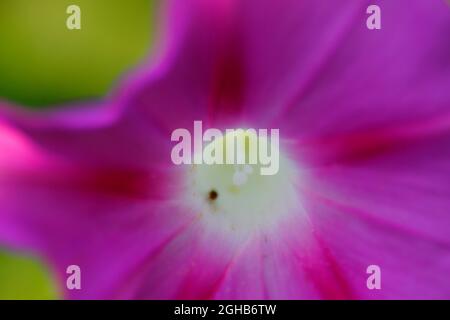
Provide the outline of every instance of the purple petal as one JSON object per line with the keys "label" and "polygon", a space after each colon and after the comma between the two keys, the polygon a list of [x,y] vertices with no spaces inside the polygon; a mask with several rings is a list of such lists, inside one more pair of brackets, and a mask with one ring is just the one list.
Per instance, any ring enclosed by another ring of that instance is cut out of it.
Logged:
{"label": "purple petal", "polygon": [[132,298],[143,299],[211,299],[219,289],[222,279],[227,271],[227,267],[239,248],[240,244],[232,239],[226,234],[209,229],[203,223],[201,217],[197,217],[196,221],[188,228],[145,259],[132,278],[128,280],[133,286],[135,291]]}
{"label": "purple petal", "polygon": [[[315,69],[306,83],[300,82],[296,92],[286,102],[280,110],[282,115],[273,122],[286,121],[285,133],[300,136],[330,136],[396,125],[406,125],[411,122],[426,121],[440,117],[449,117],[450,85],[450,48],[446,40],[450,34],[450,8],[445,1],[436,0],[415,2],[401,0],[397,1],[378,1],[381,11],[382,26],[380,30],[368,30],[365,23],[368,16],[363,8],[359,9],[345,32],[332,48],[322,48],[321,52],[327,55],[318,56]],[[324,19],[321,28],[314,28],[313,24],[306,30],[328,30],[331,34],[334,26]]]}
{"label": "purple petal", "polygon": [[[72,111],[51,113],[47,116],[17,111],[4,107],[1,114],[0,131],[0,242],[13,248],[33,251],[47,259],[61,280],[61,291],[67,296],[77,298],[116,298],[124,285],[121,279],[129,277],[137,263],[163,243],[180,232],[192,219],[193,215],[166,202],[178,192],[177,170],[168,171],[170,140],[163,138],[161,131],[130,111],[118,118],[100,117],[97,108],[75,111],[79,117],[70,116]],[[69,291],[64,288],[67,267],[72,264],[79,265],[82,271],[82,291]],[[82,119],[93,119],[90,123],[83,122]]]}
{"label": "purple petal", "polygon": [[[71,167],[51,161],[37,153],[21,136],[1,127],[0,150],[7,151],[6,156],[0,157],[0,242],[14,248],[33,251],[47,259],[61,280],[61,290],[66,296],[76,298],[118,298],[121,292],[125,295],[123,279],[128,277],[134,270],[134,266],[175,235],[181,232],[192,219],[192,215],[169,202],[163,201],[177,192],[173,187],[180,184],[170,180],[170,175],[155,170],[148,174],[135,172],[113,171],[107,168],[99,168],[91,172],[85,168]],[[82,271],[82,291],[69,291],[64,288],[67,267],[73,264],[80,266]]]}
{"label": "purple petal", "polygon": [[[450,297],[450,284],[446,272],[450,267],[450,214],[450,204],[448,200],[450,196],[450,137],[448,133],[440,137],[422,140],[414,144],[397,148],[389,152],[356,161],[338,163],[312,170],[307,189],[302,191],[307,200],[307,211],[317,231],[318,236],[322,238],[341,266],[347,270],[353,288],[360,298],[442,298],[446,299]],[[370,291],[365,286],[365,268],[373,264],[379,265],[382,271],[383,287],[381,291]]]}
{"label": "purple petal", "polygon": [[[365,12],[363,6],[350,1],[339,6],[320,4],[310,1],[297,1],[293,0],[279,1],[219,1],[189,0],[187,1],[172,1],[172,12],[169,16],[173,22],[169,26],[169,41],[177,44],[176,48],[170,55],[171,64],[165,64],[165,73],[156,90],[148,90],[147,77],[142,77],[138,89],[134,90],[135,97],[129,100],[130,104],[146,108],[150,114],[170,128],[189,127],[194,119],[201,119],[212,125],[221,126],[231,122],[236,123],[256,122],[271,119],[299,86],[309,78],[324,51],[348,30],[349,20],[354,18],[358,12]],[[160,101],[167,102],[161,106]],[[183,22],[175,24],[179,20]]]}

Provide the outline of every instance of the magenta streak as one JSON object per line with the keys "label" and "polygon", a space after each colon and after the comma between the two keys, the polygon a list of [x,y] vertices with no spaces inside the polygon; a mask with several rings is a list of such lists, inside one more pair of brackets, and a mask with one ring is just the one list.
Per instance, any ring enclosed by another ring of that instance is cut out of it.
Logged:
{"label": "magenta streak", "polygon": [[323,203],[356,216],[362,218],[368,222],[372,225],[376,225],[382,228],[387,229],[390,233],[395,234],[401,233],[409,237],[414,238],[422,239],[427,241],[431,241],[437,245],[444,248],[450,248],[449,244],[438,239],[430,238],[430,235],[425,235],[417,230],[406,228],[402,225],[394,223],[388,220],[383,219],[379,216],[374,215],[374,214],[364,210],[350,206],[344,204],[336,200],[331,199],[309,190],[303,189],[302,192],[310,197],[322,202]]}
{"label": "magenta streak", "polygon": [[339,135],[322,137],[302,140],[298,142],[298,148],[304,149],[307,156],[310,150],[314,162],[318,164],[330,164],[338,162],[349,162],[363,160],[390,150],[396,147],[405,146],[437,136],[444,134],[450,133],[450,114],[445,114],[414,122],[371,130]]}

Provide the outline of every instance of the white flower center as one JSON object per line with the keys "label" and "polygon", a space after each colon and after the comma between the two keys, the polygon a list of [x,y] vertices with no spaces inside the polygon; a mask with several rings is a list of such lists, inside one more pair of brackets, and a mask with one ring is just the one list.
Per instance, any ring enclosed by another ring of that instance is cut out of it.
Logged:
{"label": "white flower center", "polygon": [[[299,207],[300,201],[295,186],[299,177],[299,173],[294,163],[284,155],[280,148],[279,163],[279,171],[273,175],[260,175],[260,164],[251,165],[247,164],[239,165],[233,164],[191,165],[186,175],[186,187],[188,191],[183,203],[188,203],[193,210],[200,215],[206,224],[226,230],[230,230],[247,233],[253,230],[272,226],[282,217],[295,211]],[[222,141],[214,141],[210,143],[224,143],[231,137],[225,134]],[[248,153],[249,148],[242,151]]]}

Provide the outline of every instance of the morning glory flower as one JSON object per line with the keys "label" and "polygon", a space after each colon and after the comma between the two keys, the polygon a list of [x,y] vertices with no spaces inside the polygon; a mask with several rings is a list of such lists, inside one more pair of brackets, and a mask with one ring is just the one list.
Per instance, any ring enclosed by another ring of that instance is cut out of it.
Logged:
{"label": "morning glory flower", "polygon": [[[445,1],[376,1],[381,9],[382,28],[370,31],[366,25],[368,1],[256,0],[233,1],[177,0],[164,2],[160,40],[152,57],[101,101],[88,101],[45,112],[30,112],[6,102],[0,102],[0,242],[7,247],[36,252],[52,267],[65,297],[79,299],[357,299],[450,298],[450,45],[450,10]],[[274,175],[260,175],[258,165],[239,167],[231,165],[175,165],[171,160],[171,133],[178,128],[192,129],[194,121],[202,121],[205,128],[252,128],[279,129],[279,171]],[[81,271],[81,290],[66,288],[67,266],[78,265]],[[381,288],[367,286],[371,265],[379,267]]]}

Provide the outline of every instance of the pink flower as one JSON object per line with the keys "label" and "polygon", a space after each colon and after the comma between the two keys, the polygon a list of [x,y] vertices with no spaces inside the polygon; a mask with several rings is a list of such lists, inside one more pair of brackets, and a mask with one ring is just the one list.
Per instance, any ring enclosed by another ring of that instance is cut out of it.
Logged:
{"label": "pink flower", "polygon": [[[450,11],[445,1],[375,1],[382,9],[382,30],[368,30],[366,25],[368,1],[256,0],[235,1],[179,0],[166,3],[166,24],[157,55],[104,101],[37,114],[1,104],[0,122],[0,240],[4,245],[38,252],[54,268],[67,298],[227,298],[280,299],[450,298],[450,53]],[[171,161],[171,132],[177,128],[192,128],[193,120],[203,120],[207,128],[280,128],[280,174],[264,177],[253,174],[240,190],[231,190],[225,168],[176,166]],[[65,290],[66,267],[78,264],[82,273],[82,290]],[[381,268],[381,289],[368,290],[366,269],[373,264]]]}

